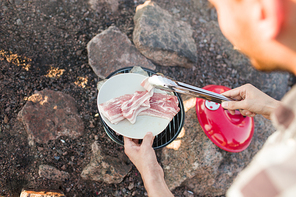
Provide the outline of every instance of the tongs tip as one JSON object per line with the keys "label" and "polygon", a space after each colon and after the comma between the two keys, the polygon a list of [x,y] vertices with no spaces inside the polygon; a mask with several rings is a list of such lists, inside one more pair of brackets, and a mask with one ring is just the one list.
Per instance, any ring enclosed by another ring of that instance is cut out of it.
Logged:
{"label": "tongs tip", "polygon": [[225,101],[227,101],[232,100],[220,94],[206,90],[187,84],[177,81],[170,79],[166,77],[162,74],[161,73],[157,73],[148,78],[148,80],[149,84],[158,89],[173,92],[171,91],[176,92],[195,96],[196,97],[204,99],[218,103],[220,103],[224,100]]}
{"label": "tongs tip", "polygon": [[174,82],[166,77],[164,77],[164,75],[160,73],[157,73],[153,75],[148,78],[148,80],[149,84],[155,87],[155,88],[164,90],[169,91],[174,91],[170,88],[174,85]]}

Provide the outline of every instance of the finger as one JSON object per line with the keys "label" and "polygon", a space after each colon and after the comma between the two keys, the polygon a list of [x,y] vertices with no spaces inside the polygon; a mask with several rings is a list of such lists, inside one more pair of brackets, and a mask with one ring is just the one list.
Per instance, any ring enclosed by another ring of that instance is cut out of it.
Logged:
{"label": "finger", "polygon": [[132,160],[132,156],[135,155],[139,148],[139,145],[134,143],[132,139],[130,138],[124,137],[124,151],[127,156]]}
{"label": "finger", "polygon": [[229,90],[221,94],[227,97],[233,98],[237,100],[241,100],[242,99],[241,95],[241,91],[240,88],[234,88],[236,89]]}
{"label": "finger", "polygon": [[243,109],[245,108],[245,104],[244,100],[242,101],[223,101],[221,105],[224,109],[233,110],[239,109]]}
{"label": "finger", "polygon": [[235,110],[228,110],[231,115],[235,115]]}
{"label": "finger", "polygon": [[256,114],[257,113],[252,113],[252,112],[248,115],[246,116],[250,117],[254,117]]}
{"label": "finger", "polygon": [[154,137],[152,133],[150,132],[148,132],[145,136],[143,140],[142,145],[146,146],[150,146],[151,147],[153,143]]}
{"label": "finger", "polygon": [[241,114],[241,115],[246,116],[247,116],[248,111],[246,110],[239,109],[241,110],[239,110]]}
{"label": "finger", "polygon": [[124,148],[125,148],[129,146],[130,146],[131,142],[131,139],[123,136],[124,144]]}
{"label": "finger", "polygon": [[239,101],[244,99],[243,98],[241,95],[233,96],[229,96],[226,94],[222,93],[222,95],[235,101]]}
{"label": "finger", "polygon": [[257,114],[255,113],[254,113],[248,110],[240,110],[240,113],[244,116],[253,117]]}
{"label": "finger", "polygon": [[244,116],[253,117],[257,114],[250,111],[246,110],[245,109],[243,113],[246,115]]}
{"label": "finger", "polygon": [[133,139],[127,137],[123,137],[124,141],[124,148],[126,149],[130,149],[132,147],[137,145],[133,140]]}

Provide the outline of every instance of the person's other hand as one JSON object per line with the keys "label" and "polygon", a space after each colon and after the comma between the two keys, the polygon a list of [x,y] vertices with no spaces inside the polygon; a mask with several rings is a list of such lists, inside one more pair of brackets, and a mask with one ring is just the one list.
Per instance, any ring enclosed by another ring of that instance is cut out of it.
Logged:
{"label": "person's other hand", "polygon": [[235,99],[237,101],[224,101],[222,102],[222,106],[224,109],[228,109],[231,114],[234,114],[236,109],[239,109],[241,114],[245,116],[253,117],[257,114],[261,114],[263,116],[268,119],[270,119],[270,115],[274,109],[278,106],[279,102],[256,88],[252,85],[251,84],[247,84],[240,87],[222,93],[224,96]]}
{"label": "person's other hand", "polygon": [[149,196],[157,197],[168,196],[173,196],[166,184],[164,178],[164,173],[160,165],[157,160],[155,152],[152,146],[154,138],[153,134],[150,132],[148,132],[143,139],[142,144],[138,144],[138,140],[131,139],[124,136],[124,147],[125,153],[136,167],[140,173],[144,183],[146,189]]}
{"label": "person's other hand", "polygon": [[150,173],[154,171],[162,171],[162,169],[157,161],[157,160],[154,149],[152,147],[153,142],[154,138],[153,134],[149,131],[145,136],[142,142],[142,144],[138,144],[138,140],[132,139],[125,137],[124,138],[124,147],[126,155],[127,155],[134,165],[135,165],[142,176],[146,176],[144,175],[149,172]]}

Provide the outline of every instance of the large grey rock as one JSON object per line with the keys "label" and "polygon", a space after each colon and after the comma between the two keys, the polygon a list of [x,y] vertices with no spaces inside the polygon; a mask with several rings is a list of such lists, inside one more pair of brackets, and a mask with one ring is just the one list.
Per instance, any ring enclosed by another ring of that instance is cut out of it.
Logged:
{"label": "large grey rock", "polygon": [[100,147],[98,145],[95,141],[92,145],[92,155],[90,163],[84,168],[81,174],[81,178],[82,177],[85,179],[97,181],[101,181],[105,182],[109,184],[118,183],[120,183],[123,179],[129,172],[131,170],[132,166],[129,162],[128,158],[123,154],[125,153],[118,153],[118,157],[113,157],[106,155],[102,152]]}
{"label": "large grey rock", "polygon": [[74,139],[83,134],[84,130],[84,124],[77,111],[75,99],[69,95],[63,93],[59,91],[45,89],[35,93],[28,98],[27,102],[23,108],[18,114],[18,118],[24,125],[28,134],[29,144],[32,145],[36,142],[41,143],[46,143],[50,140],[54,140],[61,136],[67,136]]}
{"label": "large grey rock", "polygon": [[155,65],[145,58],[136,48],[131,42],[126,35],[121,32],[117,27],[111,25],[108,29],[97,35],[89,42],[87,46],[89,62],[90,65],[97,76],[104,79],[106,77],[114,71],[124,67],[139,66],[155,70]]}
{"label": "large grey rock", "polygon": [[192,36],[193,32],[190,25],[182,21],[179,21],[175,19],[165,10],[161,8],[155,3],[147,0],[144,4],[138,6],[135,13],[134,20],[135,26],[133,34],[133,41],[135,45],[143,55],[150,59],[158,64],[165,66],[175,66],[192,67],[197,61],[197,50],[195,42]]}
{"label": "large grey rock", "polygon": [[263,145],[268,136],[272,134],[275,130],[270,121],[260,116],[255,116],[255,129],[252,141],[247,149],[239,153],[232,153],[222,150],[212,143],[204,133],[197,120],[194,104],[196,98],[191,98],[186,96],[182,96],[186,112],[186,117],[184,125],[184,129],[179,137],[171,144],[162,150],[162,157],[161,162],[163,165],[166,182],[171,190],[182,185],[186,186],[197,195],[205,196],[217,196],[225,194],[225,193],[238,173],[247,166],[253,157]]}

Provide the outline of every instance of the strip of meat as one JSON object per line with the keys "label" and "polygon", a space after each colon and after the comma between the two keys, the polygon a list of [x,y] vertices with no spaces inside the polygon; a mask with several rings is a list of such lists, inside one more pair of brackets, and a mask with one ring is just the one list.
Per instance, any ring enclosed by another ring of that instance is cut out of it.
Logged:
{"label": "strip of meat", "polygon": [[136,117],[139,115],[145,115],[158,117],[165,118],[170,120],[179,112],[178,101],[177,97],[172,95],[158,93],[154,93],[154,88],[149,83],[147,78],[142,81],[141,85],[148,91],[137,91],[133,94],[127,94],[110,100],[104,103],[99,105],[99,110],[112,124],[116,124],[126,118],[128,120],[133,124],[136,122]]}
{"label": "strip of meat", "polygon": [[150,103],[149,101],[153,94],[153,90],[152,89],[149,91],[136,91],[131,99],[123,103],[121,107],[122,112],[123,116],[133,124],[136,122],[136,118],[138,114],[144,110],[149,109],[150,107]]}
{"label": "strip of meat", "polygon": [[125,119],[125,118],[122,113],[121,107],[123,103],[129,100],[133,97],[133,94],[127,94],[120,97],[115,98],[111,99],[105,103],[99,104],[99,110],[112,124],[116,124],[121,121]]}
{"label": "strip of meat", "polygon": [[147,91],[151,91],[154,87],[148,82],[149,77],[146,78],[141,82],[141,86],[145,88]]}
{"label": "strip of meat", "polygon": [[178,100],[176,96],[169,95],[165,94],[158,93],[154,93],[154,94],[150,99],[150,108],[145,110],[138,114],[141,115],[145,115],[152,116],[169,119],[170,121],[180,110],[180,108],[178,106]]}

